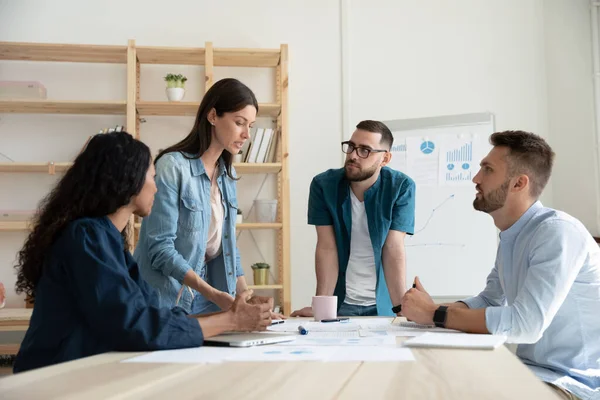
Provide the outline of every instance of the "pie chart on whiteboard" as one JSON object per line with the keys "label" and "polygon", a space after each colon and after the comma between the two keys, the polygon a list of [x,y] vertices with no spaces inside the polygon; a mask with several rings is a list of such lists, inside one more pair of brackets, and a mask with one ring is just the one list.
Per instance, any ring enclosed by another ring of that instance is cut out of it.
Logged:
{"label": "pie chart on whiteboard", "polygon": [[435,147],[434,143],[431,141],[425,140],[420,146],[420,150],[425,154],[430,154],[434,151]]}

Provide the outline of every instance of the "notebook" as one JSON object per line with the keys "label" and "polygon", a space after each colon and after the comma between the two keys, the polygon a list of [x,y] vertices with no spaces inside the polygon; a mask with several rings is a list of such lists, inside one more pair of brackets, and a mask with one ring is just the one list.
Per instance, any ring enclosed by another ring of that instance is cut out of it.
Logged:
{"label": "notebook", "polygon": [[403,346],[412,347],[449,348],[493,350],[503,344],[507,340],[506,336],[500,335],[478,334],[456,333],[447,334],[449,333],[426,332],[422,335],[405,341]]}

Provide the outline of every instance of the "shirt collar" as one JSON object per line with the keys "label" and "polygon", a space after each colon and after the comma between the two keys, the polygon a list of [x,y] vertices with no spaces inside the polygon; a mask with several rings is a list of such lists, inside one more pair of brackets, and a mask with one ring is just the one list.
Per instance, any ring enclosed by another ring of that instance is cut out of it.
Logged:
{"label": "shirt collar", "polygon": [[[197,158],[190,159],[192,176],[198,176],[206,173],[206,171],[202,160],[199,157]],[[227,173],[226,165],[224,161],[221,156],[218,160],[219,166],[218,165],[219,171],[219,177]]]}
{"label": "shirt collar", "polygon": [[515,238],[521,231],[524,227],[543,206],[541,202],[538,200],[530,206],[530,208],[510,227],[504,231],[500,232],[500,240],[510,240]]}

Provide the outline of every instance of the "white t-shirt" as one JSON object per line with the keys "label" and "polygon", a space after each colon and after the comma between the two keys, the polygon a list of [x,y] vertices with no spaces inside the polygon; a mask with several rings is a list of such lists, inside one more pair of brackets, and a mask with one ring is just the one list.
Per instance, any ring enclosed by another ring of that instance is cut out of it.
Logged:
{"label": "white t-shirt", "polygon": [[350,251],[350,255],[346,273],[346,295],[345,302],[354,305],[368,306],[376,304],[376,296],[375,292],[377,279],[374,253],[369,233],[367,218],[364,202],[359,201],[350,189],[350,193],[352,208],[352,221]]}

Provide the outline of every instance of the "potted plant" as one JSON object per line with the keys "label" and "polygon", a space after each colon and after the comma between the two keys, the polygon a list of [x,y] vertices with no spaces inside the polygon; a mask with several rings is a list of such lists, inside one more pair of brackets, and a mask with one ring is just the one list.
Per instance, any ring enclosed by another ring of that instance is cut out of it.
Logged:
{"label": "potted plant", "polygon": [[252,265],[251,267],[253,271],[254,281],[254,285],[268,285],[268,275],[270,267],[268,263],[260,262]]}
{"label": "potted plant", "polygon": [[180,74],[167,74],[164,78],[167,83],[166,93],[169,101],[181,101],[185,94],[185,83],[188,79],[186,77]]}
{"label": "potted plant", "polygon": [[239,224],[243,223],[243,217],[242,210],[238,208],[237,211],[236,219],[236,223]]}

